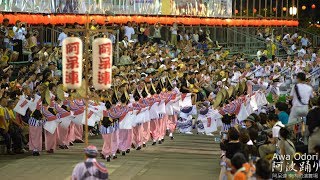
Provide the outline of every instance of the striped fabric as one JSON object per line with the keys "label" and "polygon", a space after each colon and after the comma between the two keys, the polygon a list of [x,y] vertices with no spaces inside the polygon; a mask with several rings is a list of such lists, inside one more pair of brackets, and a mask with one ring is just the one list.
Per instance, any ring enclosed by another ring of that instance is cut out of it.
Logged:
{"label": "striped fabric", "polygon": [[57,119],[57,116],[53,115],[50,111],[47,111],[49,110],[45,107],[43,105],[41,110],[43,115],[46,119],[48,121],[53,121]]}
{"label": "striped fabric", "polygon": [[101,125],[100,128],[100,133],[103,134],[110,134],[114,132],[114,128],[111,126],[110,125],[107,129],[105,126]]}
{"label": "striped fabric", "polygon": [[116,106],[111,107],[111,108],[108,112],[108,117],[113,118],[111,119],[116,119],[120,118],[126,114],[128,112],[126,106],[118,106],[120,105]]}
{"label": "striped fabric", "polygon": [[67,101],[69,102],[66,102],[67,106],[69,106],[70,110],[74,112],[74,115],[78,115],[83,113],[84,111],[84,109],[78,106],[75,102],[71,101]]}
{"label": "striped fabric", "polygon": [[113,123],[113,127],[114,131],[115,131],[119,129],[119,122],[117,121]]}
{"label": "striped fabric", "polygon": [[80,100],[74,100],[74,102],[77,106],[81,107],[85,107],[85,104],[83,100],[82,99]]}
{"label": "striped fabric", "polygon": [[54,103],[54,108],[56,109],[57,113],[57,117],[60,119],[64,118],[72,114],[61,107],[56,103]]}
{"label": "striped fabric", "polygon": [[71,111],[76,111],[80,109],[79,106],[77,106],[74,102],[68,101],[67,104],[69,106]]}
{"label": "striped fabric", "polygon": [[44,120],[38,120],[33,117],[30,117],[28,121],[28,123],[30,126],[34,126],[38,127],[43,125],[45,122]]}
{"label": "striped fabric", "polygon": [[141,110],[142,107],[141,106],[139,103],[133,103],[132,105],[134,110]]}
{"label": "striped fabric", "polygon": [[231,128],[231,124],[224,124],[223,122],[223,128],[222,128],[224,132],[226,132]]}

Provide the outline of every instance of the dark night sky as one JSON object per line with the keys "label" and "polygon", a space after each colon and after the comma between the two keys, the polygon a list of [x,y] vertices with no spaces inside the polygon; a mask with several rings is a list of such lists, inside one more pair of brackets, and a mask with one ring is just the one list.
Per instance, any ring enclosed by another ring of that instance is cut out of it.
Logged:
{"label": "dark night sky", "polygon": [[[300,14],[301,16],[299,17],[304,18],[311,18],[315,21],[318,21],[320,18],[320,1],[318,0],[301,0],[299,1],[300,11],[298,12],[302,12]],[[307,8],[306,10],[302,11],[301,8],[304,4]],[[316,8],[314,9],[311,8],[312,4],[315,4],[316,6]]]}
{"label": "dark night sky", "polygon": [[[315,21],[316,21],[320,20],[320,0],[299,0],[299,5],[298,9],[299,13],[299,17],[304,18],[311,18]],[[272,6],[275,7],[276,7],[276,0],[269,0],[261,0],[261,8],[262,10],[265,6],[265,1],[267,1],[268,6],[270,7],[271,1],[272,1]],[[259,0],[249,0],[249,9],[253,9],[253,1],[255,1],[255,8],[258,9],[259,5]],[[277,4],[278,12],[278,17],[280,16],[282,7],[280,6],[282,5],[281,2],[282,0],[278,0],[278,6]],[[248,0],[242,0],[242,5],[243,9],[246,9],[246,4]],[[237,5],[236,9],[239,10],[240,8],[240,4],[241,0],[238,0],[236,1]],[[311,8],[312,3],[316,5],[316,8],[314,9]],[[284,6],[286,6],[287,2],[287,0],[283,0],[284,3]],[[291,7],[292,0],[289,0],[289,7]],[[304,5],[306,6],[306,10],[304,10],[303,12],[302,7]],[[294,0],[295,3],[294,3],[296,7],[296,4],[297,0]]]}

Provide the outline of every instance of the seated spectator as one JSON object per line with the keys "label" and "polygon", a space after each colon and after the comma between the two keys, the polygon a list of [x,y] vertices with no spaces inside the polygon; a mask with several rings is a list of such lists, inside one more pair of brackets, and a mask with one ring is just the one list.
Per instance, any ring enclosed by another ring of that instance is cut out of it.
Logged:
{"label": "seated spectator", "polygon": [[260,159],[256,162],[255,167],[256,167],[255,176],[256,180],[271,180],[271,174],[272,174],[271,170],[271,166],[269,162],[270,161],[266,161],[268,160],[261,158],[263,159]]}
{"label": "seated spectator", "polygon": [[232,127],[228,130],[227,139],[228,140],[223,141],[220,145],[221,150],[225,151],[226,152],[225,154],[226,158],[231,159],[235,153],[239,152],[243,152],[243,145],[239,140],[239,132],[236,128]]}
{"label": "seated spectator", "polygon": [[116,65],[125,65],[132,64],[132,61],[129,55],[128,56],[128,51],[124,51],[124,54],[120,57],[120,61],[119,64]]}
{"label": "seated spectator", "polygon": [[267,120],[268,118],[267,114],[262,112],[262,113],[259,114],[260,120],[259,124],[260,123],[262,127],[261,131],[262,130],[267,129],[268,128],[267,124]]}
{"label": "seated spectator", "polygon": [[278,116],[279,120],[283,123],[282,124],[286,125],[288,123],[289,117],[288,112],[287,114],[288,110],[288,105],[286,103],[282,102],[277,102],[275,106],[276,108],[276,110],[275,111]]}
{"label": "seated spectator", "polygon": [[296,152],[294,144],[289,138],[290,134],[289,130],[286,128],[281,128],[279,132],[279,139],[278,146],[280,150],[280,155],[285,156],[289,156],[290,158],[290,160],[287,160],[287,158],[284,158],[283,163],[282,171],[284,171],[288,165],[289,167],[292,162],[295,152]]}
{"label": "seated spectator", "polygon": [[247,129],[240,129],[240,135],[239,140],[242,144],[243,142],[243,150],[245,155],[248,154],[246,155],[257,157],[258,155],[258,151],[252,140],[250,138],[249,133]]}
{"label": "seated spectator", "polygon": [[261,120],[260,116],[254,113],[250,114],[254,117],[255,121],[255,125],[257,126],[257,130],[260,131],[264,129],[261,123],[260,124]]}
{"label": "seated spectator", "polygon": [[318,97],[316,101],[314,102],[316,102],[313,107],[308,113],[306,119],[306,124],[308,127],[309,134],[308,147],[308,151],[309,153],[313,153],[314,151],[314,147],[318,144],[320,144],[319,140],[320,134],[320,123],[319,119],[320,115],[320,106],[319,108],[320,102],[320,98]]}
{"label": "seated spectator", "polygon": [[248,162],[245,157],[242,153],[236,153],[231,160],[231,166],[232,168],[227,170],[229,171],[227,172],[228,176],[228,179],[232,177],[232,176],[231,172],[235,172],[233,174],[233,180],[246,180],[251,178],[252,176],[252,167]]}
{"label": "seated spectator", "polygon": [[275,153],[276,149],[276,144],[279,137],[279,132],[282,127],[284,127],[284,126],[279,119],[277,115],[272,113],[273,114],[269,114],[268,118],[267,123],[269,126],[270,127],[272,127],[272,135],[268,137],[268,140],[270,143],[262,145],[259,148],[259,153],[261,158],[265,158],[268,154],[272,154]]}
{"label": "seated spectator", "polygon": [[250,136],[250,139],[254,142],[255,142],[258,135],[258,128],[255,122],[255,118],[251,115],[250,116],[249,115],[245,121],[244,119],[244,122]]}

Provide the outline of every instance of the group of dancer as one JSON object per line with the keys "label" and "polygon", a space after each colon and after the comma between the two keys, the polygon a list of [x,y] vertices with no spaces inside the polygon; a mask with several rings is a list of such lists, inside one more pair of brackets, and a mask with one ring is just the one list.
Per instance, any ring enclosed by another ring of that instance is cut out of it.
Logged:
{"label": "group of dancer", "polygon": [[[104,142],[101,153],[101,157],[110,161],[111,158],[115,159],[119,151],[124,155],[130,152],[131,146],[139,151],[142,147],[146,147],[147,142],[152,141],[152,145],[163,144],[166,133],[173,141],[174,137],[173,134],[177,126],[181,133],[191,132],[191,130],[185,131],[186,125],[188,129],[191,121],[189,117],[184,118],[185,110],[192,108],[196,114],[196,108],[192,103],[191,93],[185,94],[180,93],[178,88],[173,86],[170,79],[167,77],[164,81],[160,80],[154,81],[142,80],[137,84],[133,85],[125,82],[106,91],[92,92],[84,98],[79,91],[67,90],[64,91],[62,84],[57,83],[45,83],[40,85],[34,93],[28,86],[23,87],[23,92],[14,110],[22,116],[29,116],[29,149],[33,151],[33,156],[39,156],[42,149],[42,134],[44,129],[45,139],[45,150],[49,153],[53,153],[57,148],[66,149],[75,142],[83,142],[83,127],[86,122],[85,115],[87,115],[87,122],[90,127],[94,128],[98,126]],[[88,110],[86,113],[86,98],[88,98]],[[213,129],[206,132],[211,133],[217,129]],[[214,125],[208,125],[209,128]],[[178,116],[180,117],[179,123]]]}

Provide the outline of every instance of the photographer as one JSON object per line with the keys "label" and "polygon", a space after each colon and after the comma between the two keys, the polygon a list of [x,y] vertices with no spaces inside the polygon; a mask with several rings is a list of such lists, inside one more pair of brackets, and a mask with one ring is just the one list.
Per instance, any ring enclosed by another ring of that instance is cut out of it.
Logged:
{"label": "photographer", "polygon": [[292,88],[290,95],[292,98],[292,106],[289,117],[289,123],[294,123],[292,122],[298,121],[299,118],[304,117],[307,115],[308,111],[308,106],[310,98],[314,97],[313,96],[313,88],[309,85],[306,82],[306,74],[302,72],[301,72],[297,74],[297,79],[298,83]]}
{"label": "photographer", "polygon": [[268,136],[268,142],[271,142],[267,144],[265,144],[260,146],[258,150],[261,158],[265,158],[268,154],[271,154],[276,152],[276,144],[278,140],[279,136],[279,132],[282,127],[284,127],[284,126],[281,122],[276,114],[272,113],[273,114],[269,114],[268,118],[267,123],[269,127],[272,127],[272,137]]}

